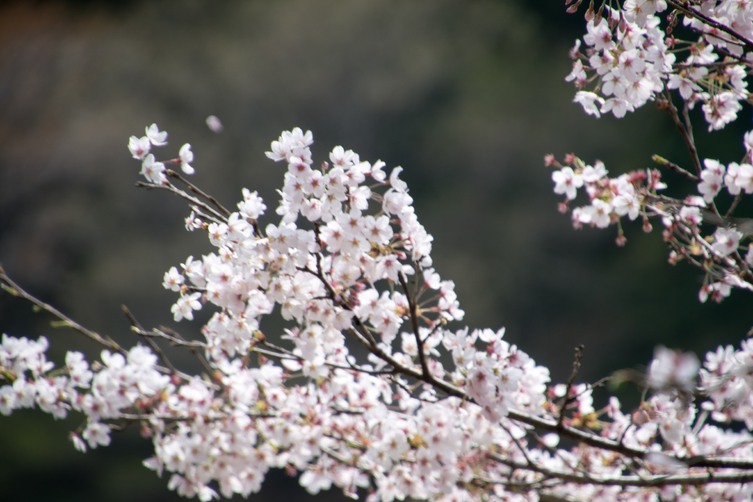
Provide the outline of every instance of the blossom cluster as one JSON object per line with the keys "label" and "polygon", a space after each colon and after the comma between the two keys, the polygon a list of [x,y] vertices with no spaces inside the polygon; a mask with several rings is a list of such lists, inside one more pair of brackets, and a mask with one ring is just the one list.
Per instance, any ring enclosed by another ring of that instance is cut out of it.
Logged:
{"label": "blossom cluster", "polygon": [[707,354],[703,369],[700,374],[700,383],[702,390],[712,397],[712,401],[704,403],[704,409],[711,412],[716,420],[723,423],[733,420],[744,422],[747,430],[753,430],[753,340],[747,339],[742,342],[739,351],[730,346],[720,347],[714,351]]}
{"label": "blossom cluster", "polygon": [[58,418],[64,418],[71,412],[78,412],[87,418],[81,432],[71,435],[75,445],[81,451],[110,443],[110,427],[105,423],[110,419],[119,418],[130,411],[142,407],[145,399],[152,399],[169,384],[169,377],[159,370],[156,357],[151,350],[141,345],[136,345],[124,354],[102,351],[100,361],[91,367],[81,352],[67,351],[64,367],[58,369],[45,357],[49,344],[45,337],[34,340],[3,335],[0,345],[0,366],[5,380],[9,380],[10,384],[0,387],[0,414],[9,415],[13,410],[35,407]]}
{"label": "blossom cluster", "polygon": [[[164,131],[160,131],[156,124],[152,124],[145,128],[145,135],[140,137],[134,135],[130,137],[128,147],[134,159],[142,161],[142,168],[140,174],[145,177],[148,181],[159,185],[167,182],[165,162],[156,161],[154,154],[150,153],[152,146],[160,147],[167,144],[167,133]],[[192,174],[196,171],[190,164],[194,158],[190,143],[186,143],[180,148],[178,159],[174,159],[169,163],[179,163],[182,171],[186,174]]]}
{"label": "blossom cluster", "polygon": [[[618,233],[616,241],[621,246],[627,241],[622,224],[623,219],[630,221],[642,219],[644,231],[652,231],[651,219],[659,219],[663,228],[663,237],[670,247],[669,263],[686,260],[704,270],[705,278],[698,295],[703,302],[709,298],[719,302],[728,296],[733,288],[753,290],[753,241],[753,221],[726,217],[719,213],[720,204],[728,203],[722,199],[739,198],[749,190],[747,178],[753,169],[750,164],[732,162],[726,167],[715,159],[705,159],[696,185],[697,191],[682,198],[672,197],[663,194],[667,187],[658,169],[637,170],[611,178],[603,162],[597,161],[590,165],[574,155],[567,154],[561,162],[548,155],[545,162],[556,169],[552,173],[555,193],[565,196],[559,210],[570,211],[574,228],[586,227],[605,228],[616,225]],[[585,193],[586,204],[571,207],[580,193]],[[664,159],[657,159],[659,163],[665,163]],[[723,191],[722,197],[716,198]]]}
{"label": "blossom cluster", "polygon": [[[192,320],[196,311],[213,305],[215,312],[201,330],[204,362],[212,369],[211,379],[187,375],[158,360],[162,355],[140,344],[126,353],[102,352],[102,361],[89,366],[79,353],[68,353],[66,368],[55,368],[40,356],[47,343],[6,338],[0,350],[2,366],[12,384],[2,387],[2,413],[33,405],[61,416],[73,410],[84,415],[89,425],[72,436],[79,450],[108,443],[110,431],[102,424],[123,421],[138,422],[143,434],[154,442],[155,455],[145,464],[159,473],[170,472],[169,486],[184,495],[208,499],[219,493],[225,496],[258,492],[265,473],[273,466],[301,473],[300,483],[313,493],[336,485],[348,493],[367,487],[380,499],[467,497],[483,471],[486,485],[488,451],[515,450],[514,442],[525,434],[518,424],[508,428],[519,432],[507,438],[497,424],[513,409],[541,416],[549,374],[522,351],[501,339],[505,330],[449,331],[446,325],[463,317],[452,281],[443,280],[431,265],[432,237],[419,222],[399,167],[387,172],[383,162],[364,162],[353,152],[337,146],[317,169],[311,155],[312,134],[296,128],[275,140],[266,156],[287,166],[277,211],[280,221],[262,226],[267,206],[258,194],[245,189],[235,212],[206,203],[193,203],[186,229],[204,232],[215,251],[167,270],[162,286],[179,294],[172,310],[174,321]],[[166,142],[166,134],[153,125],[142,140],[130,140],[129,149],[142,163],[155,154],[145,152]],[[141,170],[148,186],[176,189],[167,171]],[[283,333],[266,335],[262,330],[264,317],[277,313],[287,325]],[[509,468],[494,461],[497,476],[510,477]],[[112,382],[107,389],[95,382]]]}
{"label": "blossom cluster", "polygon": [[[749,2],[734,0],[692,2],[670,13],[665,23],[660,16],[668,11],[668,2],[664,0],[626,0],[621,6],[603,5],[597,10],[588,8],[587,33],[572,49],[573,68],[567,79],[579,87],[575,99],[588,113],[597,117],[610,112],[617,118],[675,90],[692,107],[700,103],[709,130],[718,130],[735,120],[749,96],[746,79],[751,68],[751,61],[747,56],[753,36],[753,19]],[[678,15],[682,20],[683,27],[676,27]]]}

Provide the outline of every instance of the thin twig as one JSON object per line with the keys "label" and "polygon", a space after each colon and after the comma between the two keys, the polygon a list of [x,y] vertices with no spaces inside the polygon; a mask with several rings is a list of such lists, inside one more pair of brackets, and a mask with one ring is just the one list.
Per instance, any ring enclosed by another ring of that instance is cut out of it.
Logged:
{"label": "thin twig", "polygon": [[215,203],[211,201],[208,203],[178,188],[169,182],[165,184],[157,184],[149,182],[137,181],[135,185],[141,188],[164,190],[169,192],[185,200],[191,205],[197,206],[207,213],[206,217],[218,222],[224,222],[228,216],[224,213],[228,211],[224,207],[216,208],[211,206]]}
{"label": "thin twig", "polygon": [[131,325],[132,331],[141,336],[158,356],[161,361],[175,374],[179,373],[172,363],[159,346],[151,337],[142,335],[146,332],[126,305],[121,305],[121,309]]}
{"label": "thin twig", "polygon": [[570,393],[574,385],[574,383],[581,366],[584,347],[583,343],[575,347],[575,351],[572,370],[567,382],[564,396],[562,397],[558,422],[558,426],[562,427],[564,423],[565,414],[567,407],[574,399],[570,397]]}
{"label": "thin twig", "polygon": [[668,160],[658,155],[653,155],[651,160],[661,167],[665,167],[685,177],[694,182],[698,182],[700,177],[683,168],[675,163]]}
{"label": "thin twig", "polygon": [[191,341],[187,340],[181,335],[173,329],[166,326],[161,326],[143,334],[146,336],[157,336],[169,340],[173,345],[187,348],[210,375],[214,370],[204,355],[198,352],[200,350],[204,351],[207,347],[206,343],[198,341]]}
{"label": "thin twig", "polygon": [[44,302],[25,290],[9,277],[2,266],[0,264],[0,285],[8,294],[22,298],[38,308],[46,312],[56,318],[64,326],[72,329],[99,344],[107,348],[125,355],[127,351],[116,342],[108,337],[106,338],[92,330],[88,329],[72,319],[54,307]]}
{"label": "thin twig", "polygon": [[223,206],[216,198],[209,194],[208,194],[186,179],[176,171],[169,169],[166,172],[168,176],[179,180],[193,193],[203,198],[211,203],[217,210],[221,212],[223,216],[228,217],[231,213],[228,209]]}
{"label": "thin twig", "polygon": [[404,274],[401,272],[397,274],[399,282],[406,296],[409,306],[409,312],[412,330],[416,341],[419,360],[424,375],[429,376],[430,372],[424,348],[424,345],[419,332],[419,326],[417,316],[417,307],[408,287]]}

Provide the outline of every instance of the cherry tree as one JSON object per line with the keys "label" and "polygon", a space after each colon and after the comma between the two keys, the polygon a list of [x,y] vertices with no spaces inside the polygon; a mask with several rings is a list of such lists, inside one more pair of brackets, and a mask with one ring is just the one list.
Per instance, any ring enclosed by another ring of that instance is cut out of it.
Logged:
{"label": "cherry tree", "polygon": [[[192,148],[185,143],[175,155],[161,155],[168,135],[154,124],[128,141],[128,150],[141,167],[142,188],[169,192],[187,202],[186,231],[206,234],[213,250],[199,257],[190,256],[164,273],[163,286],[177,295],[170,313],[181,328],[146,328],[126,310],[135,339],[129,348],[89,329],[27,292],[0,268],[0,280],[6,293],[23,298],[67,327],[103,346],[99,359],[91,361],[74,349],[57,365],[47,358],[48,340],[3,335],[0,344],[0,414],[33,407],[59,418],[74,414],[83,420],[71,434],[73,446],[82,452],[109,444],[114,428],[132,425],[153,445],[154,454],[143,462],[179,494],[204,500],[257,493],[269,469],[285,469],[312,494],[335,487],[354,498],[448,500],[749,500],[753,495],[753,340],[745,338],[738,347],[722,346],[702,358],[658,346],[645,374],[632,379],[644,392],[638,407],[625,409],[616,396],[596,404],[592,384],[579,381],[580,349],[576,347],[572,374],[566,382],[551,382],[549,371],[504,338],[505,330],[462,327],[463,314],[451,280],[443,279],[432,263],[432,237],[418,220],[401,168],[361,159],[357,153],[336,145],[325,160],[312,157],[313,134],[298,128],[283,132],[265,155],[285,172],[273,214],[257,192],[243,188],[240,201],[229,208],[187,180],[194,171]],[[594,117],[609,113],[619,118],[645,105],[655,106],[673,122],[689,153],[689,165],[654,155],[654,167],[610,177],[604,164],[568,154],[561,160],[547,155],[555,190],[576,227],[616,228],[618,245],[627,243],[622,221],[641,220],[644,231],[659,226],[672,263],[687,261],[705,274],[698,299],[720,301],[737,289],[753,289],[752,224],[735,213],[745,196],[753,193],[753,130],[742,137],[742,159],[706,159],[696,147],[692,121],[703,120],[710,131],[733,123],[750,100],[746,81],[753,63],[753,4],[747,0],[590,2],[585,9],[586,33],[571,51],[575,101]],[[164,348],[170,345],[192,353],[201,370],[194,371],[174,363]],[[210,310],[209,320],[197,330],[191,322],[199,310]],[[668,171],[686,181],[671,189],[666,180]],[[577,13],[583,0],[567,0],[568,11]]]}

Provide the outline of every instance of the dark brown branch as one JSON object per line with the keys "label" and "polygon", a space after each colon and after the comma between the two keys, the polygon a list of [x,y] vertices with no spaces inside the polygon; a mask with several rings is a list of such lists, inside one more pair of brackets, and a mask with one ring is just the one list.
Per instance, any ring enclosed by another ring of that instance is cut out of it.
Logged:
{"label": "dark brown branch", "polygon": [[639,476],[612,476],[603,477],[570,473],[547,468],[533,463],[520,462],[505,458],[498,454],[489,455],[496,461],[511,468],[536,472],[550,478],[561,480],[568,483],[581,484],[590,484],[606,486],[643,487],[658,487],[676,485],[696,486],[711,483],[747,483],[753,481],[753,472],[716,474],[712,472],[700,474]]}
{"label": "dark brown branch", "polygon": [[746,49],[751,50],[753,49],[753,42],[733,29],[726,25],[722,24],[690,6],[690,3],[686,0],[681,1],[675,0],[667,0],[668,5],[680,11],[687,16],[696,18],[704,24],[729,35],[740,42]]}
{"label": "dark brown branch", "polygon": [[666,107],[675,126],[679,132],[691,157],[694,169],[700,175],[702,168],[699,156],[695,144],[690,120],[687,109],[687,103],[684,104],[683,115],[683,120],[681,120],[680,115],[674,103],[670,91],[665,92]]}

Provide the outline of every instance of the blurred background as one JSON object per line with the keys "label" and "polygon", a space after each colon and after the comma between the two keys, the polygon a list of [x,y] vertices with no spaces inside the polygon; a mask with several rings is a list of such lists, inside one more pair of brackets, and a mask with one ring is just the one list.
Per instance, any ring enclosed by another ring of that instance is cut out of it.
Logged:
{"label": "blurred background", "polygon": [[[559,213],[544,155],[575,152],[588,161],[603,159],[613,174],[649,166],[653,152],[684,164],[688,158],[668,119],[649,106],[621,121],[589,118],[572,101],[574,90],[563,79],[571,69],[567,52],[583,29],[582,17],[566,15],[560,2],[434,0],[429,2],[391,0],[105,1],[4,1],[0,7],[0,262],[19,283],[89,327],[129,345],[135,344],[119,305],[126,304],[146,327],[170,322],[173,294],[161,288],[162,274],[171,266],[208,250],[201,236],[183,231],[186,207],[174,197],[134,188],[140,166],[127,151],[127,139],[154,121],[171,135],[162,156],[173,156],[184,142],[191,143],[196,156],[194,182],[231,207],[239,199],[242,186],[259,191],[273,208],[283,171],[263,155],[282,130],[298,126],[315,132],[314,158],[322,160],[334,144],[353,149],[365,159],[403,166],[420,219],[435,238],[434,261],[443,278],[454,279],[469,327],[507,327],[506,337],[552,370],[553,380],[567,380],[576,344],[586,345],[581,378],[592,382],[618,368],[646,365],[656,344],[700,352],[741,339],[751,324],[742,314],[748,299],[741,292],[723,305],[700,305],[696,299],[701,276],[688,266],[669,267],[659,233],[643,235],[639,223],[627,227],[628,246],[616,248],[614,231],[573,230],[568,217]],[[0,490],[5,500],[173,500],[166,483],[139,463],[149,455],[149,444],[129,430],[114,435],[113,446],[82,455],[74,450],[66,434],[81,423],[76,416],[61,422],[31,411],[0,418]],[[0,295],[0,331],[14,336],[49,336],[56,355],[73,346],[96,354],[96,349],[71,333],[52,329],[24,303]],[[737,161],[743,150],[735,130],[708,137],[698,130],[703,156]],[[303,497],[292,478],[273,474],[256,500]],[[204,123],[209,114],[219,117],[225,129],[215,134]],[[340,500],[327,493],[317,500]],[[184,333],[200,326],[182,324]]]}

